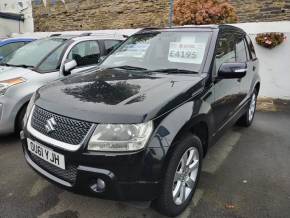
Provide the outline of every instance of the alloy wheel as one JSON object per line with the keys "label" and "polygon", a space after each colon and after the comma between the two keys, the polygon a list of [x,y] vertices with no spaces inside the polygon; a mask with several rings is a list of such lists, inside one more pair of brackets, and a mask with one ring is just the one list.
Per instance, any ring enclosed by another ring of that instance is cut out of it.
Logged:
{"label": "alloy wheel", "polygon": [[193,147],[191,147],[185,151],[181,158],[175,173],[172,190],[172,194],[174,202],[176,205],[180,205],[184,203],[187,199],[193,190],[195,186],[199,168],[199,153],[197,148]]}

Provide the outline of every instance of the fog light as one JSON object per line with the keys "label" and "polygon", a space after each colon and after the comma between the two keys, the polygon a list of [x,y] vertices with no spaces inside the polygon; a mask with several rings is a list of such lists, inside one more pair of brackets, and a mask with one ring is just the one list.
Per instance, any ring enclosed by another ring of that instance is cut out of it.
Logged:
{"label": "fog light", "polygon": [[104,192],[106,187],[105,181],[101,179],[98,178],[97,181],[90,186],[90,189],[95,192],[100,193]]}

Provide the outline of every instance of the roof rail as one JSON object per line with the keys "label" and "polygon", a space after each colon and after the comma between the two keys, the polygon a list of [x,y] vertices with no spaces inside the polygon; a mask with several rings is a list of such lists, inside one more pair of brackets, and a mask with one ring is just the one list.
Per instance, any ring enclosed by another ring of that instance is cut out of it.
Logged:
{"label": "roof rail", "polygon": [[119,37],[121,36],[125,38],[128,38],[129,36],[123,34],[115,33],[103,33],[105,32],[101,33],[97,33],[91,32],[93,33],[83,33],[78,36],[107,36],[116,37],[120,36]]}
{"label": "roof rail", "polygon": [[93,34],[89,32],[86,33],[82,33],[78,36],[91,36]]}
{"label": "roof rail", "polygon": [[63,35],[61,33],[57,33],[55,34],[51,34],[50,37],[59,36]]}
{"label": "roof rail", "polygon": [[157,30],[161,28],[154,27],[150,27],[148,28],[144,28],[135,33],[135,34],[142,33],[148,31]]}

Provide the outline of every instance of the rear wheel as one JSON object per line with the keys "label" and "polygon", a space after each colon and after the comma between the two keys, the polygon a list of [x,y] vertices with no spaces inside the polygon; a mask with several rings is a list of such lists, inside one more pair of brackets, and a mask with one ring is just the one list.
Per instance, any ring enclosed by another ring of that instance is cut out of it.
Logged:
{"label": "rear wheel", "polygon": [[203,155],[202,143],[198,137],[193,135],[187,135],[175,145],[175,149],[172,153],[165,175],[163,184],[160,196],[154,203],[158,211],[165,215],[170,216],[176,216],[183,212],[190,202],[192,198],[196,188],[200,174]]}
{"label": "rear wheel", "polygon": [[246,112],[238,121],[237,124],[241,126],[248,127],[252,124],[255,115],[256,109],[257,95],[257,91],[255,90],[252,95],[251,98],[250,104],[247,111]]}

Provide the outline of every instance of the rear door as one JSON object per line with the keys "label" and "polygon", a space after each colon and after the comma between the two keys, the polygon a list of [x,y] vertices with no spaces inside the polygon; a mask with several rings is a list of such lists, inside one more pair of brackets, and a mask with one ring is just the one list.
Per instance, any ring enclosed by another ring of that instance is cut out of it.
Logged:
{"label": "rear door", "polygon": [[218,131],[237,110],[241,102],[240,87],[240,79],[220,79],[216,77],[218,71],[220,67],[223,63],[231,63],[236,62],[236,37],[235,32],[226,31],[220,34],[218,38],[217,43],[215,54],[214,67],[215,80],[214,85],[214,89],[215,97],[214,104],[212,105],[215,122],[216,131]]}
{"label": "rear door", "polygon": [[241,81],[241,93],[243,97],[243,102],[241,103],[245,103],[250,97],[252,93],[251,92],[252,81],[253,81],[254,77],[258,70],[258,60],[257,60],[253,44],[248,36],[244,36],[243,39],[245,49],[247,56],[246,60],[245,60],[247,64],[247,71],[246,75]]}
{"label": "rear door", "polygon": [[248,93],[247,88],[248,87],[251,85],[249,84],[252,73],[251,70],[252,65],[250,61],[249,60],[249,54],[247,49],[246,48],[245,34],[236,34],[236,43],[235,47],[236,53],[236,62],[241,63],[246,63],[247,65],[247,71],[245,77],[237,80],[240,82],[240,97],[241,99],[239,107],[240,106],[245,102],[247,94]]}

